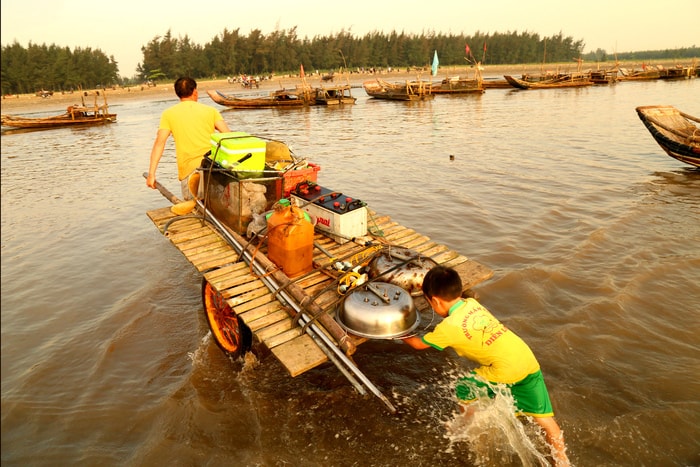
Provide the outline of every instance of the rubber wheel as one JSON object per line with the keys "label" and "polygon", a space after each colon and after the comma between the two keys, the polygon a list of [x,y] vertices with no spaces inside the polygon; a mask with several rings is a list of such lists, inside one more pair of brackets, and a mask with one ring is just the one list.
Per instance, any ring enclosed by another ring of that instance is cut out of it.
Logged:
{"label": "rubber wheel", "polygon": [[210,329],[216,343],[224,352],[233,358],[237,358],[245,354],[252,346],[252,332],[245,324],[235,312],[226,302],[221,294],[204,279],[202,280],[202,298],[205,315]]}

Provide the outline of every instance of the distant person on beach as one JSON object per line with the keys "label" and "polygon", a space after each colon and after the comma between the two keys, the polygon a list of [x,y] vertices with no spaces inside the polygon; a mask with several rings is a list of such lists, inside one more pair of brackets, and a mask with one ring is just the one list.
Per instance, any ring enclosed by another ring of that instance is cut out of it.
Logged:
{"label": "distant person on beach", "polygon": [[184,200],[193,199],[188,185],[189,178],[201,164],[202,159],[211,149],[211,134],[217,130],[222,133],[230,131],[220,112],[216,109],[198,102],[198,93],[196,80],[188,77],[181,77],[175,81],[174,88],[180,102],[168,108],[162,112],[156,137],[151,151],[149,170],[146,182],[148,187],[156,188],[156,171],[164,150],[168,138],[171,134],[174,139],[178,173]]}
{"label": "distant person on beach", "polygon": [[462,284],[459,274],[453,269],[438,265],[425,274],[422,289],[425,298],[435,312],[444,318],[434,329],[421,337],[413,336],[403,338],[404,342],[419,350],[431,347],[441,351],[451,346],[457,354],[482,365],[457,381],[456,394],[461,403],[462,412],[469,417],[474,409],[469,404],[484,396],[495,397],[496,384],[504,385],[511,392],[514,399],[518,415],[529,415],[544,430],[546,439],[551,447],[557,466],[569,466],[563,435],[554,417],[552,406],[539,364],[528,345],[493,316],[489,311],[473,298],[462,299]]}

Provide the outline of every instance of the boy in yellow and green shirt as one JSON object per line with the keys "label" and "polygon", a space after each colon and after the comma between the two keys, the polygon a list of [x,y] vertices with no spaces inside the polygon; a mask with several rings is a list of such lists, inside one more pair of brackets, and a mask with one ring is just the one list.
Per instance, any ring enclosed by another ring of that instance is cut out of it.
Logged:
{"label": "boy in yellow and green shirt", "polygon": [[415,336],[405,337],[403,341],[419,351],[431,347],[441,351],[448,347],[453,348],[458,355],[476,362],[480,366],[458,381],[456,387],[457,396],[465,405],[483,396],[495,397],[491,386],[500,383],[504,384],[512,393],[519,415],[529,415],[543,428],[547,440],[552,448],[558,466],[569,465],[562,432],[553,417],[552,406],[539,364],[532,351],[524,341],[506,327],[475,299],[462,299],[462,283],[458,273],[453,269],[437,265],[426,274],[422,287],[425,298],[435,312],[444,318],[434,329],[421,337]]}

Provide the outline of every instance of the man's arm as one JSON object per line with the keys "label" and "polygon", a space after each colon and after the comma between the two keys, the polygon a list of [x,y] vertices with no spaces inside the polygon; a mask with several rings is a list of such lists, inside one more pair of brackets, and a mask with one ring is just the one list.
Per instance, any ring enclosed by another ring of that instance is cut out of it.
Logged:
{"label": "man's arm", "polygon": [[148,176],[146,180],[147,187],[156,188],[155,184],[156,180],[155,173],[164,150],[167,140],[171,133],[170,130],[164,129],[159,129],[151,151]]}
{"label": "man's arm", "polygon": [[227,124],[224,120],[220,120],[216,122],[215,123],[215,127],[219,132],[223,133],[230,132],[230,130]]}

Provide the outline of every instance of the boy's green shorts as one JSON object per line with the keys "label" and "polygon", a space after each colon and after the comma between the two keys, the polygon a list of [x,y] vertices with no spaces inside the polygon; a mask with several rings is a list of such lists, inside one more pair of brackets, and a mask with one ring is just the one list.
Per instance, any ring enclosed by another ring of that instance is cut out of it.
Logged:
{"label": "boy's green shorts", "polygon": [[[512,394],[519,414],[541,417],[553,416],[553,410],[541,369],[520,381],[512,384],[505,384],[505,386]],[[481,397],[495,398],[494,389],[498,390],[499,383],[488,382],[472,371],[469,375],[458,380],[455,388],[457,397],[464,403],[470,403]]]}

